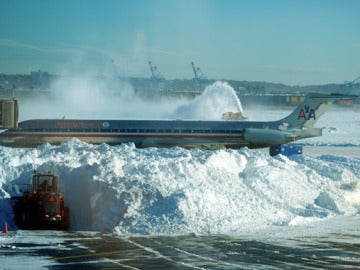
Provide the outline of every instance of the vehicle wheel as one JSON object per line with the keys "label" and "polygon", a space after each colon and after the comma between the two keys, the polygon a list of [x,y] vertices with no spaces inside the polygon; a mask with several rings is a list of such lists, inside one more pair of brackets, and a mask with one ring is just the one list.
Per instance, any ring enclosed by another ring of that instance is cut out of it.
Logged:
{"label": "vehicle wheel", "polygon": [[21,209],[19,218],[20,224],[19,224],[22,229],[30,229],[31,227],[31,216],[30,207],[27,205],[23,205],[22,209]]}
{"label": "vehicle wheel", "polygon": [[20,222],[22,228],[26,228],[27,226],[27,214],[26,209],[24,209],[21,211]]}
{"label": "vehicle wheel", "polygon": [[67,207],[65,207],[64,210],[64,216],[61,227],[62,230],[69,230],[70,226],[70,209]]}
{"label": "vehicle wheel", "polygon": [[23,225],[22,224],[22,215],[23,207],[21,203],[16,203],[14,206],[14,212],[16,225],[21,229]]}

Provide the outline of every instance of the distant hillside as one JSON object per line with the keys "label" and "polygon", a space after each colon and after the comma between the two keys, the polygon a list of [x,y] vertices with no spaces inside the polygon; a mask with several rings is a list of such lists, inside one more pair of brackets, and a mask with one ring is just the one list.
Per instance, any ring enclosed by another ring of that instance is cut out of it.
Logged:
{"label": "distant hillside", "polygon": [[[291,86],[280,83],[263,82],[253,81],[241,81],[220,79],[220,81],[225,81],[229,83],[239,95],[269,95],[278,94],[303,95],[310,92],[334,93],[360,94],[360,83],[354,84],[330,84],[320,85],[298,86]],[[123,79],[98,77],[97,79],[105,81],[114,80],[121,80],[130,83],[136,92],[150,95],[155,92],[183,93],[193,92],[194,94],[202,92],[209,85],[216,81],[215,79],[201,79],[196,80],[190,79],[178,79],[170,80],[132,77]],[[0,90],[51,90],[52,81],[63,78],[60,76],[38,71],[30,74],[16,74],[14,75],[0,74]]]}

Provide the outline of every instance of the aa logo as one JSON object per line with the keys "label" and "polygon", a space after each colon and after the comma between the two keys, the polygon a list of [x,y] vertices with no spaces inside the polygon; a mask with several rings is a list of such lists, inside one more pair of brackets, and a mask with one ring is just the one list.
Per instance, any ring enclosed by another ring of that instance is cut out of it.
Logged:
{"label": "aa logo", "polygon": [[315,120],[316,118],[314,109],[311,109],[310,106],[306,105],[305,106],[305,107],[301,109],[300,110],[298,115],[297,118],[299,121],[300,119],[307,120],[313,119]]}

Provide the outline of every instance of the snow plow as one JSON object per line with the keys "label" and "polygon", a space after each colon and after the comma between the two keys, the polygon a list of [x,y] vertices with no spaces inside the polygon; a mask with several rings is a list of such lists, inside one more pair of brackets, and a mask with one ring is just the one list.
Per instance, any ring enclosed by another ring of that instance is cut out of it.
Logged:
{"label": "snow plow", "polygon": [[22,229],[51,229],[68,230],[70,223],[70,211],[68,207],[65,207],[63,194],[58,192],[58,184],[59,186],[58,176],[49,172],[47,173],[38,173],[35,171],[30,178],[30,182],[26,191],[24,191],[22,196],[14,197],[10,199],[15,200],[14,209],[17,226]]}

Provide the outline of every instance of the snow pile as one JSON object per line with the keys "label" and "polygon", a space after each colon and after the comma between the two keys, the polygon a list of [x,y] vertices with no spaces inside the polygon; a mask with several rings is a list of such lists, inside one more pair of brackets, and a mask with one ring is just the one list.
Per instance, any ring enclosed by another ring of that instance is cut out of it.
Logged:
{"label": "snow pile", "polygon": [[188,233],[205,234],[237,234],[245,230],[277,225],[290,226],[321,220],[340,215],[353,215],[359,212],[359,203],[354,194],[359,194],[360,173],[360,159],[331,156],[323,156],[316,158],[305,156],[297,156],[290,159],[281,156],[273,158],[260,151],[251,151],[247,149],[210,151],[190,150],[179,148],[160,149],[156,148],[138,149],[132,144],[128,144],[111,147],[105,144],[96,146],[87,144],[74,139],[59,146],[43,145],[35,149],[15,149],[0,147],[0,160],[2,165],[0,169],[0,221],[7,221],[13,227],[13,215],[9,197],[13,193],[19,192],[13,187],[27,183],[32,170],[51,171],[59,175],[62,182],[62,190],[65,194],[66,202],[71,209],[72,230],[97,230],[110,232],[153,235],[160,234],[184,234]]}

